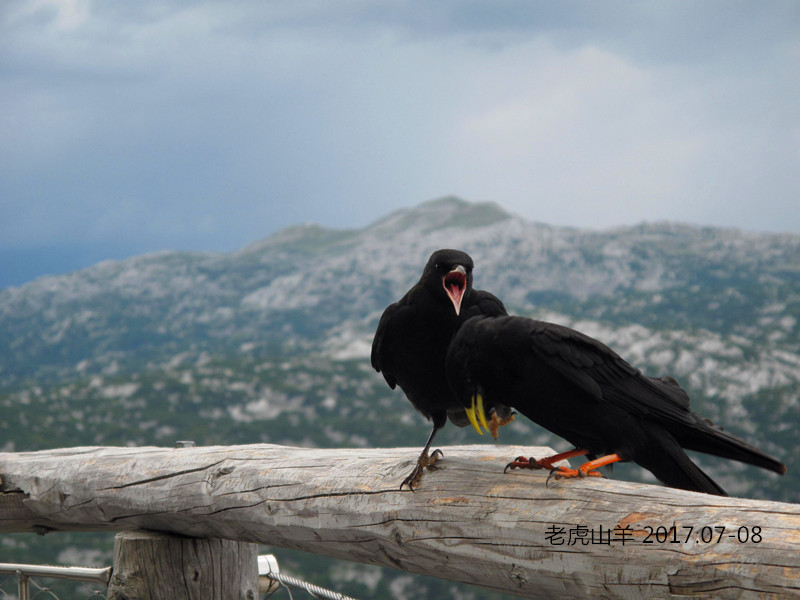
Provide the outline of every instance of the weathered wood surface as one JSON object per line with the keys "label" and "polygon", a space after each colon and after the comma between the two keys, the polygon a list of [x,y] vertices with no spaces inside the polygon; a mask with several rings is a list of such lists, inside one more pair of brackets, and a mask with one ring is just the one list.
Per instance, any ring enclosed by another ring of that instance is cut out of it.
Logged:
{"label": "weathered wood surface", "polygon": [[[545,456],[549,449],[481,445],[443,448],[442,470],[426,473],[417,492],[397,491],[420,449],[306,449],[254,444],[250,446],[179,448],[77,448],[32,453],[0,454],[0,532],[94,529],[123,530],[142,528],[196,536],[257,542],[472,583],[528,598],[800,598],[800,505],[711,496],[654,486],[591,478],[545,484],[546,474],[531,471],[502,473],[505,462],[517,455]],[[674,527],[674,534],[656,537]]]}
{"label": "weathered wood surface", "polygon": [[257,544],[218,539],[192,538],[143,531],[117,533],[114,549],[114,570],[108,588],[107,600],[258,600]]}

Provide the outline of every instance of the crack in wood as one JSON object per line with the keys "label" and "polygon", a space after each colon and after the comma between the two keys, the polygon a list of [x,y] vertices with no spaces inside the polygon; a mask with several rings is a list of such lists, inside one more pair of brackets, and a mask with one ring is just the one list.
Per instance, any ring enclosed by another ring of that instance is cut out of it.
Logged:
{"label": "crack in wood", "polygon": [[100,491],[119,490],[135,486],[142,485],[174,478],[189,474],[205,471],[218,465],[226,460],[224,459],[208,465],[184,470],[157,476],[145,479],[118,485],[100,488]]}

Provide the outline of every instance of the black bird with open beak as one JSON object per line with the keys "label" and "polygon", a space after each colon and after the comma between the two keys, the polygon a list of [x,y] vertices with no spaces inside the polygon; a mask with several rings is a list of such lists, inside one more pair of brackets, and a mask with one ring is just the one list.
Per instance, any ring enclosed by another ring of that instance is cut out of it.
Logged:
{"label": "black bird with open beak", "polygon": [[[448,418],[458,426],[467,426],[474,420],[452,394],[448,386],[445,369],[445,358],[450,341],[464,322],[471,317],[479,315],[499,316],[507,314],[501,301],[490,293],[472,288],[473,261],[469,255],[459,250],[443,249],[433,253],[427,263],[420,279],[400,300],[386,308],[380,320],[372,345],[371,362],[376,371],[381,372],[392,390],[399,385],[414,407],[433,423],[433,429],[413,471],[401,484],[401,488],[406,485],[413,491],[425,469],[435,469],[435,463],[442,454],[439,450],[428,454],[435,435],[446,423]],[[497,403],[486,424],[495,437],[499,426],[511,420],[511,410]]]}

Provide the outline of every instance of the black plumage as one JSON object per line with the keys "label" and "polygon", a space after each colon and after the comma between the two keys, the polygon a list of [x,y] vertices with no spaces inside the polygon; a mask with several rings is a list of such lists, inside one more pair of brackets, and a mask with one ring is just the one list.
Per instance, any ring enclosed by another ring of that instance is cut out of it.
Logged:
{"label": "black plumage", "polygon": [[516,459],[510,467],[549,468],[560,458],[585,454],[592,460],[576,470],[561,468],[554,471],[555,475],[570,477],[596,474],[595,467],[621,460],[634,462],[647,469],[668,486],[726,496],[723,489],[693,463],[683,449],[697,451],[754,465],[783,474],[786,468],[783,464],[691,411],[687,394],[673,378],[648,378],[602,343],[575,330],[555,324],[526,318],[508,316],[496,318],[475,317],[464,324],[452,341],[447,357],[447,376],[453,392],[466,409],[490,410],[494,402],[501,401],[574,445],[576,450],[552,460]]}
{"label": "black plumage", "polygon": [[[414,470],[402,484],[413,490],[425,467],[431,468],[441,452],[437,451],[429,456],[428,451],[437,432],[450,420],[461,427],[469,423],[463,407],[455,399],[448,388],[445,371],[445,356],[450,341],[463,322],[475,315],[506,315],[502,301],[490,293],[472,288],[473,261],[469,255],[458,250],[442,249],[433,253],[427,263],[420,279],[400,300],[386,308],[380,320],[373,342],[371,356],[372,367],[382,373],[390,388],[400,387],[416,409],[433,422],[433,429]],[[497,404],[497,419],[502,420],[510,416],[508,409]]]}

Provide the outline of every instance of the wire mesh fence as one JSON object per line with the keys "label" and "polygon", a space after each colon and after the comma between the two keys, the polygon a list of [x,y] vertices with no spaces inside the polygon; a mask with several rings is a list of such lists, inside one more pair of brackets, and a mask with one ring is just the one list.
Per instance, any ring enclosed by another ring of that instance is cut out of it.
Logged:
{"label": "wire mesh fence", "polygon": [[[107,584],[111,577],[112,567],[103,568],[62,567],[0,563],[0,600],[95,600],[107,598]],[[277,561],[273,555],[260,555],[258,559],[259,581],[259,597],[263,599],[269,598],[279,590],[285,592],[290,600],[294,600],[291,588],[301,590],[311,597],[323,600],[356,600],[340,593],[320,587],[290,576],[280,573]]]}
{"label": "wire mesh fence", "polygon": [[100,600],[106,598],[107,592],[105,585],[67,579],[57,579],[41,577],[18,576],[14,574],[0,574],[0,600]]}

